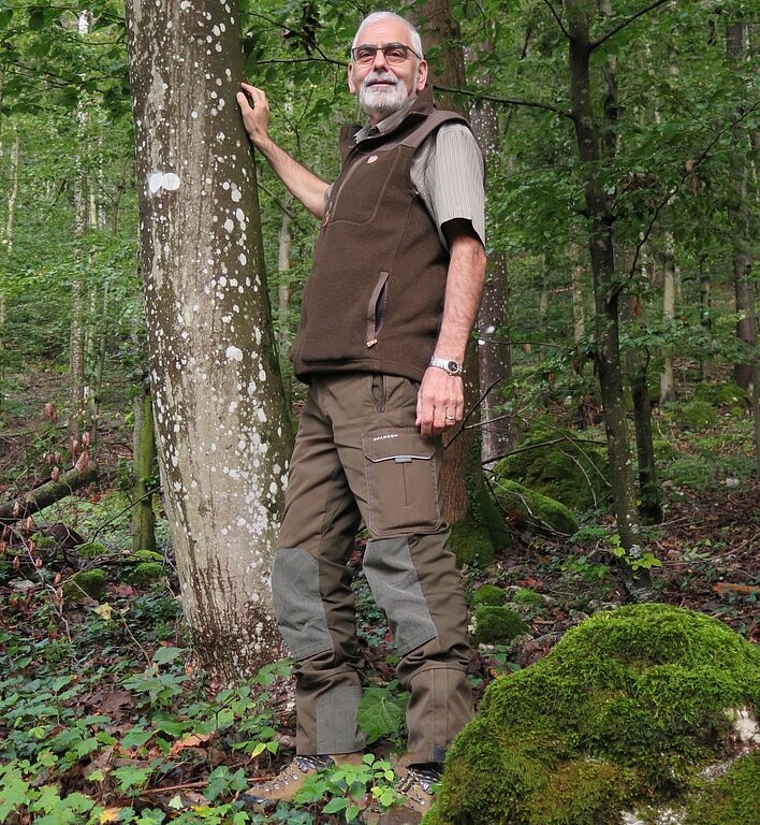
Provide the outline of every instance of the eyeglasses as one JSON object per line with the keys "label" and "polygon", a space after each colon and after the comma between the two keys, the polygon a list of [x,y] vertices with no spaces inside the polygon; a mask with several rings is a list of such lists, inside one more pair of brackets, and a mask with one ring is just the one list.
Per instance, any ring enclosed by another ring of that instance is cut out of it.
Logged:
{"label": "eyeglasses", "polygon": [[402,63],[408,59],[411,52],[417,59],[422,60],[422,56],[418,54],[414,49],[401,43],[389,43],[382,46],[370,44],[363,44],[351,49],[352,58],[354,63],[360,65],[369,65],[375,62],[377,51],[382,51],[385,60],[390,64],[398,64]]}

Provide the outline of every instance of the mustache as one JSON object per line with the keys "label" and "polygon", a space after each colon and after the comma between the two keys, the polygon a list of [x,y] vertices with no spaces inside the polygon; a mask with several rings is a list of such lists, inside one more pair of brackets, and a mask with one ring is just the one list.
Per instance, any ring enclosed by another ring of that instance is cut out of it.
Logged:
{"label": "mustache", "polygon": [[398,84],[398,78],[391,72],[373,72],[365,78],[362,85],[366,88],[377,83],[390,83],[394,85]]}

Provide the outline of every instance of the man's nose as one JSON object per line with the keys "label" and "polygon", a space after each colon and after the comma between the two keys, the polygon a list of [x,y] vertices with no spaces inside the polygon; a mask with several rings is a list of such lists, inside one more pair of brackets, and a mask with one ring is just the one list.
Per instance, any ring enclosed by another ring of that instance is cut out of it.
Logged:
{"label": "man's nose", "polygon": [[386,58],[384,54],[383,49],[378,48],[375,53],[373,64],[373,68],[377,67],[379,62],[379,67],[386,67],[387,69],[388,64]]}

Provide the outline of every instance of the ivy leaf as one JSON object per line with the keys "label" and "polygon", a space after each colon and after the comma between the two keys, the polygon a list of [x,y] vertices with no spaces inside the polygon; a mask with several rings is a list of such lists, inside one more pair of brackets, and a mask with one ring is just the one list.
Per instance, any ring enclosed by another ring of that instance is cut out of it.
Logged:
{"label": "ivy leaf", "polygon": [[387,688],[371,687],[364,691],[357,716],[359,725],[365,734],[370,744],[384,737],[392,736],[400,732],[404,722],[406,695],[396,698]]}

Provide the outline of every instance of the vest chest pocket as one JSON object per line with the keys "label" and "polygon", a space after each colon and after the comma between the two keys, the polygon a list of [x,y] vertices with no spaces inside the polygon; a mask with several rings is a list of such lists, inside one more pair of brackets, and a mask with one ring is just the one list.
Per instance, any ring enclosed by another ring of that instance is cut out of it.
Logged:
{"label": "vest chest pocket", "polygon": [[435,533],[443,527],[441,512],[438,479],[439,460],[436,443],[423,439],[416,430],[384,430],[366,433],[362,435],[367,486],[368,529],[374,537],[386,537],[411,533]]}

